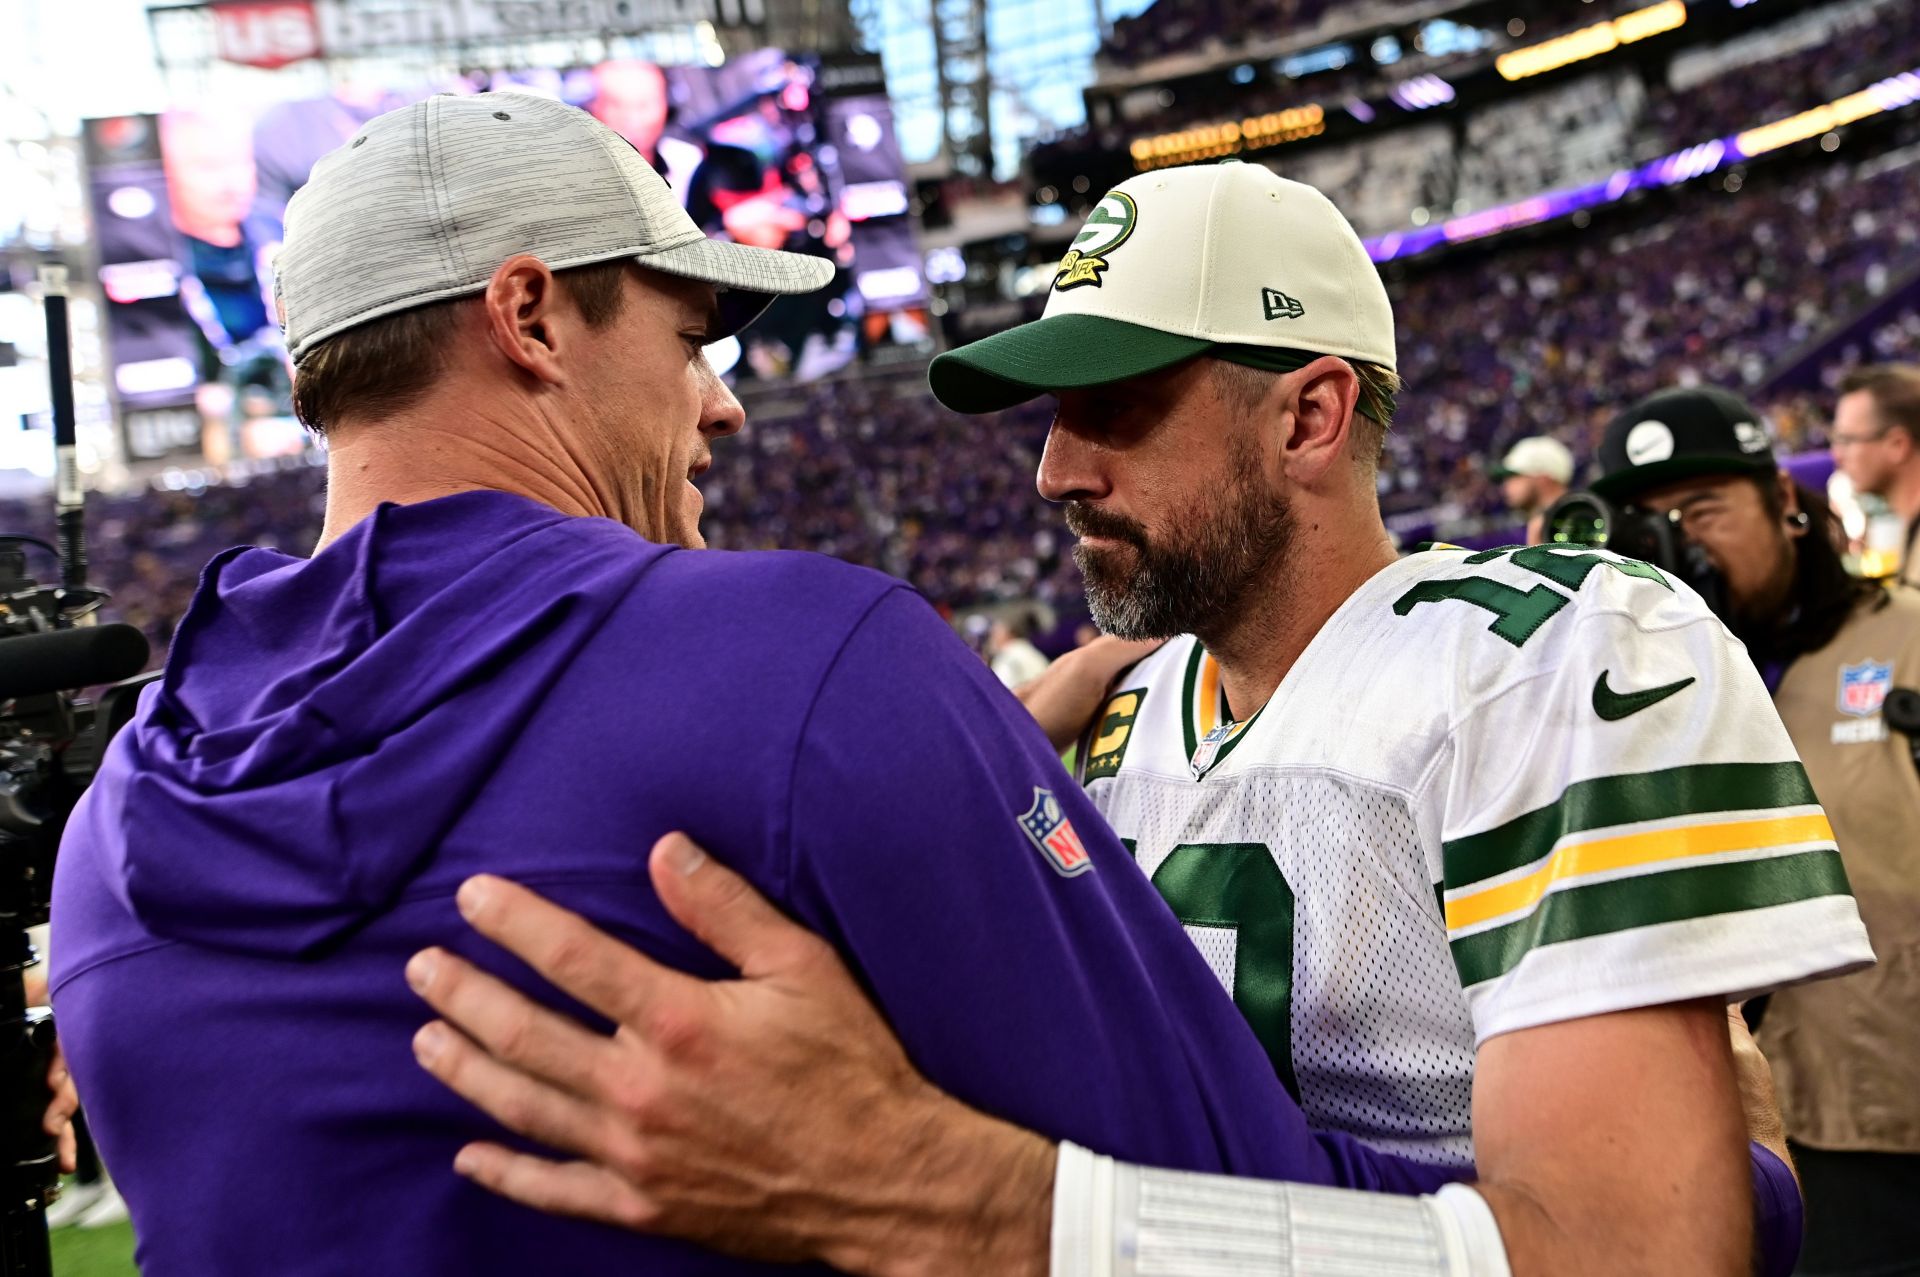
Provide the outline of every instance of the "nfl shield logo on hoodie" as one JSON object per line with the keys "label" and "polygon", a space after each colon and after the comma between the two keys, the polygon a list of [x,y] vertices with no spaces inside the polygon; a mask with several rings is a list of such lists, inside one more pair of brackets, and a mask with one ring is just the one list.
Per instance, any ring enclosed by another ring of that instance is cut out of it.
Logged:
{"label": "nfl shield logo on hoodie", "polygon": [[1062,876],[1077,876],[1092,868],[1091,860],[1082,842],[1062,810],[1059,801],[1048,789],[1034,787],[1032,806],[1018,818],[1021,827],[1052,868]]}

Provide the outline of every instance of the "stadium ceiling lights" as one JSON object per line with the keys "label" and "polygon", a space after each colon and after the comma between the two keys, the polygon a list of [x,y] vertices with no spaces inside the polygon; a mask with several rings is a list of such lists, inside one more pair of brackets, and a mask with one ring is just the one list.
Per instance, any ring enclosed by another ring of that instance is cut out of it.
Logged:
{"label": "stadium ceiling lights", "polygon": [[1608,53],[1617,48],[1677,29],[1686,23],[1687,11],[1684,0],[1664,0],[1660,3],[1527,47],[1503,54],[1495,60],[1496,71],[1506,80],[1513,81],[1541,74]]}
{"label": "stadium ceiling lights", "polygon": [[1391,100],[1397,105],[1410,112],[1424,111],[1452,102],[1456,96],[1453,86],[1438,75],[1427,74],[1413,77],[1397,85],[1389,94]]}
{"label": "stadium ceiling lights", "polygon": [[1143,171],[1229,156],[1315,136],[1325,131],[1325,110],[1317,103],[1262,115],[1133,140],[1128,149],[1138,170]]}

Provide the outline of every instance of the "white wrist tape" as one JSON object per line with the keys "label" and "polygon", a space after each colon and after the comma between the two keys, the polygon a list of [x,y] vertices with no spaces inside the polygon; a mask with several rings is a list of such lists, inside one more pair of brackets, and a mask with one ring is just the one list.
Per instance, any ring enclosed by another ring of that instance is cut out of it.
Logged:
{"label": "white wrist tape", "polygon": [[1481,1195],[1465,1185],[1449,1185],[1432,1197],[1415,1198],[1132,1166],[1063,1142],[1055,1177],[1051,1277],[1427,1277],[1511,1277],[1496,1221]]}

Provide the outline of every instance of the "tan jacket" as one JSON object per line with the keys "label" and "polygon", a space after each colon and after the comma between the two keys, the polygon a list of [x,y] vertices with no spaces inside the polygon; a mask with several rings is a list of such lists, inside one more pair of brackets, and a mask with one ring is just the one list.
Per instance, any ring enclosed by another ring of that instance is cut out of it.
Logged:
{"label": "tan jacket", "polygon": [[1920,690],[1920,590],[1894,586],[1886,607],[1860,606],[1832,642],[1792,664],[1774,699],[1826,811],[1878,960],[1874,967],[1843,978],[1784,990],[1773,997],[1758,1039],[1773,1065],[1789,1136],[1811,1147],[1830,1150],[1920,1153],[1920,778],[1907,737],[1888,728],[1877,706],[1888,685]]}

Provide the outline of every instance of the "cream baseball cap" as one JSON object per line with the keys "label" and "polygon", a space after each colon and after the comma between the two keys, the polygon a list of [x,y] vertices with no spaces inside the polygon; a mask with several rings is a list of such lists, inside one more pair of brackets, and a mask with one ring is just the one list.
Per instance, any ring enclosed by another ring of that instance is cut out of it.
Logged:
{"label": "cream baseball cap", "polygon": [[1513,445],[1491,472],[1491,477],[1496,480],[1517,476],[1547,477],[1566,485],[1572,482],[1575,465],[1573,455],[1566,445],[1548,436],[1535,436],[1522,439]]}
{"label": "cream baseball cap", "polygon": [[1131,178],[1106,194],[1087,217],[1056,272],[1043,317],[937,357],[930,369],[931,391],[947,408],[966,413],[992,412],[1054,391],[1097,385],[1153,372],[1202,353],[1285,372],[1328,354],[1396,368],[1394,320],[1384,286],[1358,235],[1318,189],[1280,177],[1258,163],[1230,162],[1163,169]]}
{"label": "cream baseball cap", "polygon": [[662,272],[716,285],[721,291],[721,338],[747,326],[777,295],[811,292],[829,283],[834,266],[820,258],[709,239],[681,207],[667,183],[629,143],[586,112],[548,98],[512,93],[433,96],[371,120],[345,145],[322,157],[287,207],[285,240],[275,262],[276,302],[290,355],[296,362],[315,345],[357,324],[428,303],[482,292],[499,264],[519,253],[533,254],[555,270],[625,257]]}

